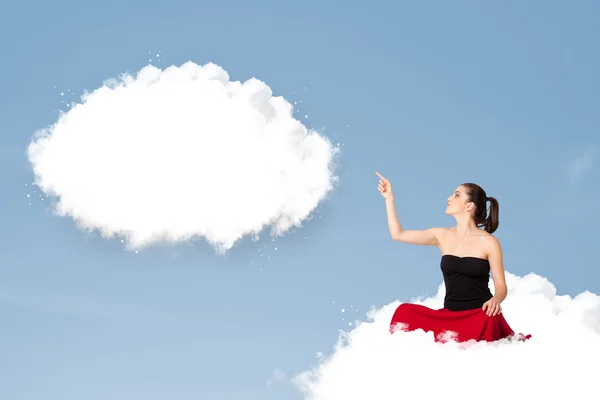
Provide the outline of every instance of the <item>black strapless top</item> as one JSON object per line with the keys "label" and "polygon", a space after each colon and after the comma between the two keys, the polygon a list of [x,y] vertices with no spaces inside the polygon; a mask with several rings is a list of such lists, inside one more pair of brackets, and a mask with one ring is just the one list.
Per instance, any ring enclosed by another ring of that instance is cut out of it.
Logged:
{"label": "black strapless top", "polygon": [[489,288],[490,270],[489,261],[481,258],[471,257],[462,257],[451,255],[443,255],[441,261],[441,268],[444,279],[446,291],[444,302],[444,307],[452,311],[458,311],[479,308],[493,296]]}

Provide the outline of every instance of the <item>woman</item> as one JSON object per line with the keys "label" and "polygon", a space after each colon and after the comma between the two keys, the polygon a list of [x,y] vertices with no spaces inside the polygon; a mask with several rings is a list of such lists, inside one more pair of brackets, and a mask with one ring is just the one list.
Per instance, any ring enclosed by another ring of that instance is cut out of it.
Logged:
{"label": "woman", "polygon": [[[493,341],[514,336],[514,332],[503,317],[501,304],[507,296],[507,288],[504,271],[502,250],[499,241],[492,234],[499,226],[499,204],[495,198],[487,196],[485,191],[478,185],[471,183],[461,184],[448,199],[446,213],[456,218],[456,226],[449,228],[433,228],[425,230],[406,230],[402,228],[396,213],[391,183],[376,171],[380,179],[378,189],[385,199],[389,229],[392,239],[409,244],[437,246],[441,252],[441,267],[446,290],[443,309],[435,310],[421,305],[405,303],[400,305],[395,312],[390,323],[390,333],[400,329],[411,331],[418,329],[434,333],[435,341],[443,341],[451,338],[459,342],[470,340],[483,341]],[[495,290],[493,296],[488,286],[490,270]],[[530,337],[519,334],[518,339],[524,340]],[[489,216],[486,205],[490,201]]]}

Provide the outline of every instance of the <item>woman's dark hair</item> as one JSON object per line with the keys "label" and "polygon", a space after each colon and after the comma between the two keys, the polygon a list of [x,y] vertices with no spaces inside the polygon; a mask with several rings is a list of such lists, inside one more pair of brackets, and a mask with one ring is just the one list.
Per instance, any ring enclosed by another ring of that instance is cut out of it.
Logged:
{"label": "woman's dark hair", "polygon": [[[493,197],[487,197],[485,190],[478,185],[473,183],[463,183],[461,186],[465,187],[467,196],[475,205],[474,219],[477,226],[483,226],[486,231],[491,234],[496,231],[499,225],[499,202]],[[489,216],[487,212],[487,201],[490,201]]]}

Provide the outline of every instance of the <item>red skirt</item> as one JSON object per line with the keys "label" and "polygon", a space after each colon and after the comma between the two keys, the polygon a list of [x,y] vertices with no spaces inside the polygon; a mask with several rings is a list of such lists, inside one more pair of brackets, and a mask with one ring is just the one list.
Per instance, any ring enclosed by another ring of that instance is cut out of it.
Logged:
{"label": "red skirt", "polygon": [[[518,340],[528,340],[532,335],[515,334],[504,318],[502,314],[490,317],[480,308],[462,311],[451,311],[444,308],[435,310],[422,305],[403,303],[396,310],[391,320],[390,327],[390,334],[398,330],[411,331],[421,329],[426,332],[433,332],[436,343],[450,339],[460,342],[472,340],[489,342],[515,336]],[[449,338],[444,335],[450,332],[455,335]]]}

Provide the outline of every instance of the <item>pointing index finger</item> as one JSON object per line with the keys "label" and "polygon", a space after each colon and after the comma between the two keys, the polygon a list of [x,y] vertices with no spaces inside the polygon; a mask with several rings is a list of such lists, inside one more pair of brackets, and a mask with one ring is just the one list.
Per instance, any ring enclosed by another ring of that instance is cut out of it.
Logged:
{"label": "pointing index finger", "polygon": [[379,172],[375,172],[378,177],[385,181],[387,181]]}

